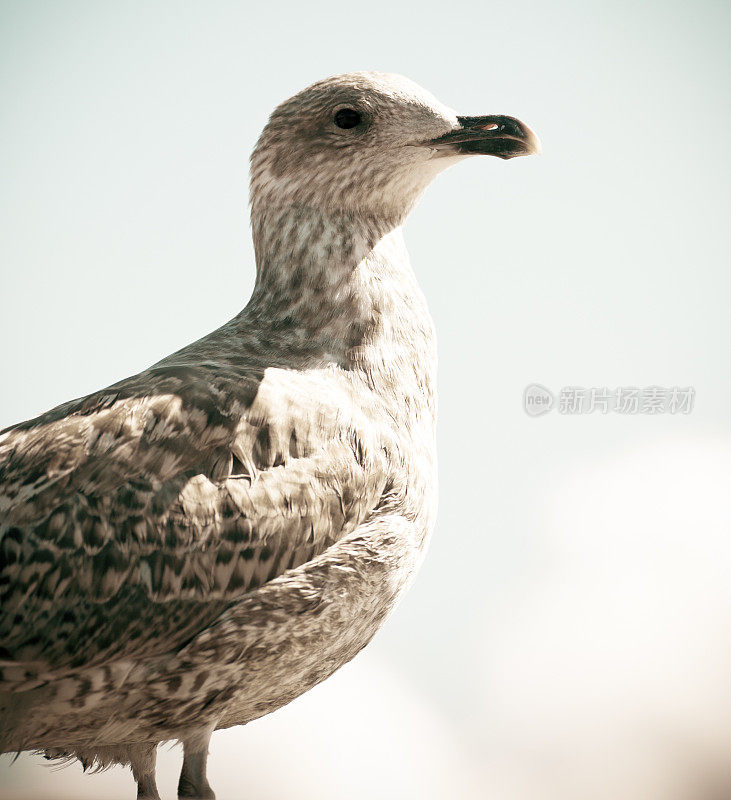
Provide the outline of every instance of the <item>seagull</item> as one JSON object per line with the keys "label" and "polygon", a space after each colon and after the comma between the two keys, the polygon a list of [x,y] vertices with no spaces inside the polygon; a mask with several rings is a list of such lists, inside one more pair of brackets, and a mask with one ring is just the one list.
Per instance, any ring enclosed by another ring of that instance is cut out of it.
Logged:
{"label": "seagull", "polygon": [[251,157],[251,223],[256,261],[256,284],[246,307],[222,327],[133,376],[0,433],[0,752],[38,751],[53,759],[80,760],[86,769],[130,765],[142,799],[160,800],[155,779],[156,748],[161,741],[181,741],[184,755],[178,798],[215,798],[206,776],[209,741],[214,730],[245,724],[288,703],[332,674],[366,646],[411,582],[423,556],[435,520],[435,340],[432,322],[403,244],[402,225],[433,177],[472,154],[511,158],[540,152],[539,140],[525,124],[508,116],[458,116],[411,80],[390,73],[356,72],[324,79],[283,102],[270,116]]}

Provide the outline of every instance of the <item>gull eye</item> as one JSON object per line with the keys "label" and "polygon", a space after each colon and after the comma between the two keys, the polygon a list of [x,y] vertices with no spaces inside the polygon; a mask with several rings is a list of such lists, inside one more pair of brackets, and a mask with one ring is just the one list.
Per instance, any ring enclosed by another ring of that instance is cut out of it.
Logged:
{"label": "gull eye", "polygon": [[334,122],[336,126],[342,129],[351,129],[357,126],[362,120],[360,113],[353,109],[349,108],[342,108],[335,113],[334,118]]}

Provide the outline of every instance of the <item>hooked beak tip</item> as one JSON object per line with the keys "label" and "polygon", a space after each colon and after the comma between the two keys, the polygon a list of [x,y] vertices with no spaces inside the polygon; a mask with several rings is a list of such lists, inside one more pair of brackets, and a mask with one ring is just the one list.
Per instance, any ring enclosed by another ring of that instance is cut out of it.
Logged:
{"label": "hooked beak tip", "polygon": [[508,159],[520,156],[540,154],[542,149],[540,141],[534,132],[526,125],[514,117],[492,115],[490,116],[472,117],[458,116],[460,126],[440,137],[431,141],[429,145],[439,150],[464,155],[472,155],[483,154]]}

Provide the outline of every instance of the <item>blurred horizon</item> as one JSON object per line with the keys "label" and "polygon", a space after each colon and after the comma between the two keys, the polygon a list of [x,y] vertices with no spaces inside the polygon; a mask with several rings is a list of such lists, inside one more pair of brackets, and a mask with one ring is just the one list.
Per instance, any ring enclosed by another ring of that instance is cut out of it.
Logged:
{"label": "blurred horizon", "polygon": [[[21,2],[0,1],[0,286],[1,428],[131,375],[222,324],[245,305],[254,282],[254,260],[247,221],[248,156],[271,110],[283,99],[324,76],[360,68],[404,73],[461,114],[509,114],[527,122],[544,144],[539,159],[470,159],[438,177],[404,227],[411,260],[434,317],[439,341],[440,510],[430,551],[413,588],[368,649],[339,673],[288,707],[246,727],[214,735],[211,784],[223,800],[250,786],[251,797],[349,798],[539,800],[706,800],[731,796],[731,495],[731,440],[729,160],[721,142],[731,120],[728,5],[714,2],[555,2],[401,6],[377,0],[360,9],[326,0],[306,4]],[[525,414],[522,393],[533,382],[548,387],[693,386],[696,404],[691,414]],[[0,758],[0,800],[133,796],[132,776],[117,769],[91,778],[73,767],[54,773],[26,754],[13,765]],[[176,751],[162,748],[165,797],[173,796]]]}

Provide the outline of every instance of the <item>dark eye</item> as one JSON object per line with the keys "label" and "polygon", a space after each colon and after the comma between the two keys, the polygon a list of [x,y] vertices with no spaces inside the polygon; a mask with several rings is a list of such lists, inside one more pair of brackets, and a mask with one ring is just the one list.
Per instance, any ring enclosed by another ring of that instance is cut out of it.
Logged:
{"label": "dark eye", "polygon": [[337,111],[334,116],[334,122],[339,128],[346,129],[351,129],[357,126],[362,120],[360,113],[353,109],[348,108],[344,108]]}

